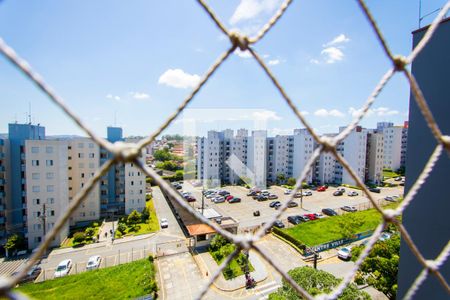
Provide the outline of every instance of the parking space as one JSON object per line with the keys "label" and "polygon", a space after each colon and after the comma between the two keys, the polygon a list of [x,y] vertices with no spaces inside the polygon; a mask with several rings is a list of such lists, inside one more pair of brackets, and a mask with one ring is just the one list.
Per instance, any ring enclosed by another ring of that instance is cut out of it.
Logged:
{"label": "parking space", "polygon": [[[278,199],[262,201],[258,201],[247,195],[248,189],[241,186],[229,186],[220,188],[227,191],[232,195],[241,198],[241,203],[231,203],[226,202],[217,204],[205,197],[204,202],[205,207],[211,207],[222,213],[235,219],[239,222],[239,229],[256,227],[269,220],[273,215],[277,213],[276,209],[269,206],[271,202],[276,201],[283,203],[289,201],[289,195],[284,195],[285,188],[278,186],[273,186],[267,189],[270,193],[278,196]],[[338,187],[329,187],[325,192],[312,191],[312,196],[304,196],[302,202],[299,197],[294,199],[298,206],[287,209],[282,215],[280,219],[287,225],[287,216],[319,212],[324,208],[330,208],[334,209],[339,213],[344,213],[339,207],[346,206],[354,206],[359,210],[364,210],[373,207],[366,195],[360,190],[345,187],[345,193],[341,196],[332,196]],[[381,204],[389,203],[382,199],[387,196],[399,195],[403,195],[403,187],[380,188],[380,193],[375,193],[371,192],[371,195]],[[198,187],[194,187],[186,181],[183,185],[183,191],[189,191],[197,201],[191,202],[191,206],[200,208],[202,204],[202,190]],[[356,196],[348,196],[350,190],[359,194]],[[259,211],[260,216],[254,216],[254,211]]]}

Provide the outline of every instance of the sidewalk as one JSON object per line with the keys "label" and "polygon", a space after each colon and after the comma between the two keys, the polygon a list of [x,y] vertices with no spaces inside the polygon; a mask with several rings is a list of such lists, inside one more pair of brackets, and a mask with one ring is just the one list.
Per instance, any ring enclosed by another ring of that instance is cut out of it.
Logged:
{"label": "sidewalk", "polygon": [[[99,240],[100,242],[107,241],[111,241],[111,234],[110,232],[114,229],[112,228],[117,229],[118,221],[115,221],[111,222],[104,222],[104,223],[99,233]],[[106,236],[105,234],[106,232]]]}
{"label": "sidewalk", "polygon": [[[222,273],[221,273],[214,283],[213,282],[214,286],[223,291],[227,291],[228,292],[237,290],[245,287],[245,276],[243,275],[237,277],[230,280],[225,279]],[[249,261],[254,266],[254,270],[251,275],[257,283],[265,280],[268,276],[267,270],[262,260],[254,251],[250,251],[249,256]],[[195,252],[194,258],[200,260],[204,269],[205,267],[209,278],[219,267],[217,264],[208,252],[200,252],[202,253]],[[206,274],[202,271],[203,275]]]}

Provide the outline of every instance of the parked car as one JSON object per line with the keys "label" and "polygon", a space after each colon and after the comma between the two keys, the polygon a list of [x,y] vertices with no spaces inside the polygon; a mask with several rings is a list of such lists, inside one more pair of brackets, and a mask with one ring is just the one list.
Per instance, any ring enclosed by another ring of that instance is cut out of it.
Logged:
{"label": "parked car", "polygon": [[261,194],[262,195],[260,195],[255,199],[259,201],[264,201],[268,200],[268,197]]}
{"label": "parked car", "polygon": [[296,202],[291,201],[291,202],[288,203],[287,207],[289,208],[298,207],[299,204]]}
{"label": "parked car", "polygon": [[386,196],[384,199],[384,200],[392,202],[396,202],[397,201],[399,197],[397,196]]}
{"label": "parked car", "polygon": [[342,191],[340,192],[345,193],[345,188],[341,187],[339,187],[338,186],[337,191]]}
{"label": "parked car", "polygon": [[268,197],[268,199],[278,199],[278,196],[274,194],[269,194]]}
{"label": "parked car", "polygon": [[259,192],[253,191],[249,191],[247,194],[247,196],[256,196],[258,193]]}
{"label": "parked car", "polygon": [[292,216],[288,216],[287,220],[288,220],[289,223],[296,225],[300,224],[301,222],[300,216],[296,215]]}
{"label": "parked car", "polygon": [[279,202],[275,204],[274,207],[276,209],[278,209],[283,205]]}
{"label": "parked car", "polygon": [[220,196],[215,198],[213,200],[214,203],[223,203],[225,202],[225,198],[223,196]]}
{"label": "parked car", "polygon": [[270,207],[272,208],[276,206],[274,205],[281,204],[280,201],[274,201],[270,203],[269,206]]}
{"label": "parked car", "polygon": [[397,177],[393,180],[398,181],[402,181],[402,177],[400,176]]}
{"label": "parked car", "polygon": [[225,200],[229,201],[230,200],[234,198],[234,196],[230,195],[229,195],[225,197]]}
{"label": "parked car", "polygon": [[236,203],[241,202],[241,198],[233,197],[235,198],[233,198],[227,201],[230,203]]}
{"label": "parked car", "polygon": [[351,212],[355,212],[357,211],[356,207],[352,206],[344,206],[340,208],[344,211]]}
{"label": "parked car", "polygon": [[358,196],[358,192],[354,191],[350,191],[346,194],[349,196]]}
{"label": "parked car", "polygon": [[339,190],[335,190],[337,191],[333,192],[333,196],[342,196],[344,192]]}
{"label": "parked car", "polygon": [[260,216],[260,212],[261,211],[257,210],[253,212],[253,214],[256,218],[256,216]]}
{"label": "parked car", "polygon": [[322,214],[320,213],[319,213],[313,213],[313,215],[318,219],[326,217]]}
{"label": "parked car", "polygon": [[218,192],[219,195],[224,196],[230,195],[230,193],[228,191],[222,190]]}
{"label": "parked car", "polygon": [[306,216],[299,216],[300,221],[303,222],[307,222],[311,220]]}
{"label": "parked car", "polygon": [[316,220],[318,217],[316,215],[311,213],[312,214],[307,214],[303,215],[305,216],[311,220]]}
{"label": "parked car", "polygon": [[330,208],[324,208],[323,210],[322,208],[322,213],[329,216],[336,216],[337,214],[337,212]]}
{"label": "parked car", "polygon": [[72,261],[71,259],[68,259],[61,261],[58,265],[55,271],[54,276],[56,278],[63,277],[69,274],[70,271],[72,267]]}
{"label": "parked car", "polygon": [[300,192],[298,192],[294,194],[294,198],[301,198],[302,197],[302,193]]}
{"label": "parked car", "polygon": [[216,193],[209,193],[211,194],[207,194],[206,197],[208,199],[212,199],[218,196],[217,195]]}
{"label": "parked car", "polygon": [[[42,270],[42,269],[40,266],[36,265],[34,265],[20,281],[19,283],[24,283],[33,281],[41,274]],[[12,274],[13,277],[18,275],[20,271],[19,269],[18,271],[17,271],[13,273]]]}
{"label": "parked car", "polygon": [[344,260],[350,260],[351,256],[351,248],[349,247],[342,247],[338,252],[338,257]]}
{"label": "parked car", "polygon": [[284,223],[280,220],[276,220],[273,225],[274,227],[281,228],[285,228],[285,227]]}
{"label": "parked car", "polygon": [[325,186],[321,186],[318,188],[317,189],[318,192],[322,192],[326,191],[327,188]]}
{"label": "parked car", "polygon": [[369,188],[369,191],[376,193],[380,193],[381,191],[381,189],[379,188]]}
{"label": "parked car", "polygon": [[86,267],[86,270],[94,270],[99,268],[101,261],[101,257],[98,255],[94,256],[91,256],[88,260]]}
{"label": "parked car", "polygon": [[167,228],[169,224],[168,225],[168,220],[165,218],[161,218],[160,223],[161,228]]}
{"label": "parked car", "polygon": [[379,238],[380,241],[384,241],[387,240],[391,238],[391,234],[387,232],[383,232]]}
{"label": "parked car", "polygon": [[303,193],[303,196],[312,196],[312,192],[310,191],[303,191],[302,195]]}
{"label": "parked car", "polygon": [[288,195],[291,194],[292,191],[290,189],[286,189],[284,192],[284,195]]}
{"label": "parked car", "polygon": [[194,202],[197,200],[195,198],[189,195],[190,196],[188,196],[184,198],[188,201],[186,202]]}

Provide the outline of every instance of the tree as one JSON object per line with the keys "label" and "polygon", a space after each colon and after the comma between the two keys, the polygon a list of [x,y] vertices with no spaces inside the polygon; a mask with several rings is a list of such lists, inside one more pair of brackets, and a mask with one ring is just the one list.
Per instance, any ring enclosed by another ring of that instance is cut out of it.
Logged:
{"label": "tree", "polygon": [[125,233],[127,228],[125,224],[120,222],[118,224],[117,231],[118,231],[122,234],[124,234]]}
{"label": "tree", "polygon": [[156,164],[156,168],[171,171],[175,171],[181,169],[181,166],[180,166],[174,162],[169,160],[170,161],[166,161],[162,162]]}
{"label": "tree", "polygon": [[287,179],[287,185],[291,186],[295,186],[296,182],[296,179],[292,177],[291,177]]}
{"label": "tree", "polygon": [[210,243],[210,250],[212,251],[216,251],[220,249],[223,246],[228,243],[230,242],[221,235],[220,234],[216,234],[212,239]]}
{"label": "tree", "polygon": [[73,236],[73,242],[77,243],[81,243],[84,242],[86,237],[84,232],[76,232]]}
{"label": "tree", "polygon": [[[370,274],[372,276],[362,276],[364,282],[366,282],[382,292],[391,299],[395,299],[397,290],[397,280],[400,245],[400,236],[396,234],[389,239],[375,243],[371,251],[360,267],[360,272],[364,275]],[[359,246],[352,250],[352,260],[356,260],[365,246]]]}
{"label": "tree", "polygon": [[93,237],[95,233],[95,229],[91,227],[89,227],[85,229],[85,233],[86,237],[92,238]]}
{"label": "tree", "polygon": [[143,222],[145,222],[149,219],[150,215],[148,207],[145,207],[143,211],[142,212],[141,217]]}
{"label": "tree", "polygon": [[156,150],[153,155],[154,159],[162,162],[167,161],[172,159],[172,155],[169,153],[168,149],[163,149],[159,150]]}
{"label": "tree", "polygon": [[134,210],[128,215],[127,220],[127,224],[132,225],[134,225],[140,222],[141,220],[141,214],[135,210]]}
{"label": "tree", "polygon": [[[333,275],[327,272],[309,267],[299,267],[289,271],[288,273],[292,278],[292,279],[313,296],[324,293],[330,293],[341,281],[341,279],[337,278]],[[283,279],[283,285],[276,292],[269,295],[269,299],[287,299],[292,300],[301,298],[293,288]],[[349,284],[338,298],[347,300],[356,299],[370,299],[370,296],[366,292],[360,291],[357,288],[354,284]]]}
{"label": "tree", "polygon": [[8,239],[4,247],[6,249],[9,251],[13,251],[22,249],[26,248],[25,241],[25,240],[22,235],[16,234],[12,234]]}
{"label": "tree", "polygon": [[281,173],[278,173],[276,177],[277,184],[282,184],[286,181],[286,177],[285,174]]}

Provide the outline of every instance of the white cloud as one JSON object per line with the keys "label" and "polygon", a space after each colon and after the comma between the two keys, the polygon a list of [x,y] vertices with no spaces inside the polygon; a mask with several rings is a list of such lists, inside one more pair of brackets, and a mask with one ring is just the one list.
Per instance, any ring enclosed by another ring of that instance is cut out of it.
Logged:
{"label": "white cloud", "polygon": [[323,55],[326,63],[330,64],[334,63],[343,59],[344,55],[344,54],[339,48],[333,47],[329,47],[327,48],[326,48],[321,51],[321,55]]}
{"label": "white cloud", "polygon": [[119,96],[110,94],[108,94],[107,93],[106,98],[111,99],[118,101],[122,100],[121,99]]}
{"label": "white cloud", "polygon": [[346,34],[341,34],[337,36],[334,39],[327,43],[323,45],[324,48],[327,47],[339,44],[345,43],[350,41],[350,39],[349,38],[344,35]]}
{"label": "white cloud", "polygon": [[345,115],[341,112],[338,110],[334,109],[330,110],[324,109],[319,109],[314,112],[314,115],[320,117],[344,117]]}
{"label": "white cloud", "polygon": [[250,52],[251,51],[245,50],[247,51],[242,51],[238,48],[234,51],[234,55],[235,54],[240,57],[243,58],[251,58],[252,56]]}
{"label": "white cloud", "polygon": [[151,97],[147,94],[142,92],[130,92],[131,96],[135,99],[142,100],[148,99]]}
{"label": "white cloud", "polygon": [[165,85],[177,88],[194,88],[198,84],[201,79],[199,75],[195,74],[190,74],[180,69],[168,69],[159,77],[158,84],[165,84]]}
{"label": "white cloud", "polygon": [[280,64],[281,61],[279,59],[275,59],[273,60],[269,60],[268,63],[270,65],[276,65]]}
{"label": "white cloud", "polygon": [[253,120],[263,121],[274,120],[281,120],[281,116],[280,118],[275,111],[265,110],[261,111],[257,111],[252,113],[251,116]]}
{"label": "white cloud", "polygon": [[282,0],[241,0],[239,4],[228,22],[232,25],[236,24],[242,21],[253,19],[258,17],[262,14],[269,14],[274,12],[279,7]]}
{"label": "white cloud", "polygon": [[320,60],[315,59],[310,59],[310,63],[317,64],[321,63],[318,61]]}
{"label": "white cloud", "polygon": [[[390,116],[399,114],[399,111],[390,109],[386,107],[379,107],[377,108],[369,109],[366,114],[366,116],[376,115],[377,116]],[[354,118],[358,116],[362,111],[361,109],[355,109],[354,107],[350,107],[348,111],[349,114]]]}

